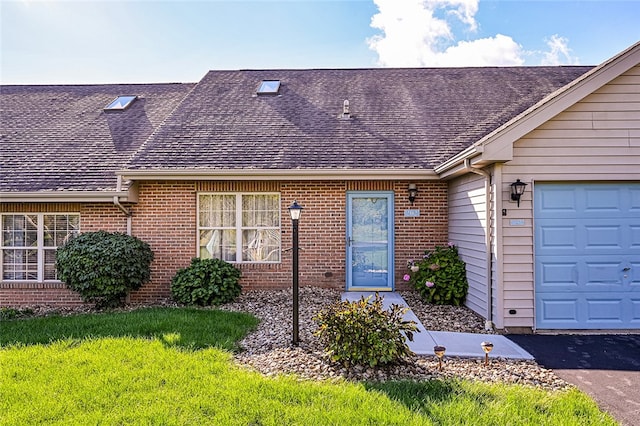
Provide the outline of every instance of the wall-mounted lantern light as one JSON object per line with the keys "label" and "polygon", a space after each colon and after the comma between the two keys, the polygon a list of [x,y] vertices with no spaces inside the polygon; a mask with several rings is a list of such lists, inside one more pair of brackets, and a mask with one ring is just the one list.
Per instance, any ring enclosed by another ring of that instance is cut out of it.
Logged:
{"label": "wall-mounted lantern light", "polygon": [[292,236],[293,242],[292,256],[293,264],[293,269],[292,273],[293,277],[293,336],[292,341],[293,345],[297,346],[299,342],[299,260],[299,248],[298,225],[303,207],[301,206],[294,200],[293,204],[288,208],[292,222],[293,232]]}
{"label": "wall-mounted lantern light", "polygon": [[413,184],[409,184],[408,188],[409,200],[411,204],[412,206],[416,198],[418,192],[417,185],[412,183]]}
{"label": "wall-mounted lantern light", "polygon": [[511,191],[511,200],[516,201],[517,201],[517,205],[519,208],[519,205],[520,199],[524,192],[527,185],[526,183],[520,181],[520,179],[516,179],[518,180],[510,185]]}

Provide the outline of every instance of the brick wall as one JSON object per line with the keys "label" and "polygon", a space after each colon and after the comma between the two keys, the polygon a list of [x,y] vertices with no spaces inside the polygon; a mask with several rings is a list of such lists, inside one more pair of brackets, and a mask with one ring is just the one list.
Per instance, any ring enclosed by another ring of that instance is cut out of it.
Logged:
{"label": "brick wall", "polygon": [[[0,213],[80,213],[80,226],[81,232],[103,230],[111,232],[126,232],[127,226],[126,217],[113,204],[107,203],[0,203]],[[71,291],[62,283],[0,282],[0,307],[11,306],[75,306],[84,304],[77,293]]]}
{"label": "brick wall", "polygon": [[143,302],[164,300],[170,297],[170,281],[178,269],[188,266],[192,257],[196,255],[196,210],[197,200],[194,182],[142,182],[139,186],[139,200],[132,210],[132,234],[150,245],[154,253],[151,271],[152,280],[137,291],[132,293],[131,302]]}
{"label": "brick wall", "polygon": [[[132,234],[150,244],[155,256],[152,266],[152,280],[130,296],[132,302],[152,303],[170,298],[170,280],[179,268],[188,266],[192,257],[197,254],[197,193],[202,192],[279,192],[281,197],[282,248],[286,250],[292,246],[292,229],[287,208],[295,198],[304,208],[299,225],[300,261],[300,286],[311,285],[341,289],[345,288],[346,191],[395,191],[395,280],[397,289],[405,289],[406,285],[401,278],[406,273],[406,260],[421,257],[425,250],[447,243],[447,184],[442,182],[417,182],[419,192],[413,207],[409,203],[407,189],[409,181],[357,181],[215,182],[162,181],[158,182],[141,182],[139,186],[139,202],[131,207]],[[41,205],[37,204],[3,205],[3,211],[27,212],[56,211],[80,211],[82,231],[103,229],[110,231],[126,232],[127,220],[113,204],[89,204]],[[0,305],[39,304],[47,300],[52,304],[68,304],[80,303],[79,298],[65,288],[63,284],[46,284],[51,288],[43,288],[41,284],[4,284],[0,285]],[[238,265],[242,273],[241,283],[244,289],[269,289],[286,288],[291,285],[291,250],[283,252],[279,264],[248,264]],[[420,209],[420,217],[404,217],[404,210]]]}
{"label": "brick wall", "polygon": [[[292,263],[290,248],[292,244],[292,229],[287,207],[296,199],[304,208],[299,225],[300,263],[300,286],[310,285],[341,289],[345,287],[346,191],[395,191],[395,231],[396,285],[398,289],[407,288],[401,277],[406,273],[407,259],[422,257],[424,250],[447,243],[447,184],[440,182],[418,182],[419,194],[413,206],[409,205],[407,189],[409,182],[378,181],[374,182],[323,181],[317,182],[298,181],[276,182],[152,182],[142,183],[139,188],[139,203],[133,207],[133,234],[150,244],[155,254],[152,270],[152,282],[133,294],[132,301],[160,300],[170,296],[170,280],[179,268],[186,267],[197,252],[197,193],[202,192],[279,192],[281,197],[282,255],[280,264],[243,264],[238,266],[242,273],[241,283],[245,289],[271,289],[286,288],[291,285]],[[404,209],[420,209],[420,217],[404,217]]]}

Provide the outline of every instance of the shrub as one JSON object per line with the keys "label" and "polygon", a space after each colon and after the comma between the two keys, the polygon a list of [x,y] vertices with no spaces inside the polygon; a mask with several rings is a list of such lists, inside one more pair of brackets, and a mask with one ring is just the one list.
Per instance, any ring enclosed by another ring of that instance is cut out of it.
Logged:
{"label": "shrub", "polygon": [[457,247],[451,244],[446,247],[437,246],[432,252],[427,251],[421,260],[415,262],[409,261],[413,267],[410,277],[410,283],[420,294],[423,300],[432,304],[461,306],[464,302],[468,289],[465,264],[459,257]]}
{"label": "shrub", "polygon": [[193,258],[189,267],[180,269],[172,279],[171,288],[172,295],[175,300],[186,305],[217,305],[230,302],[236,299],[241,294],[241,287],[238,281],[241,274],[239,270],[229,263],[219,259],[207,259]]}
{"label": "shrub", "polygon": [[372,366],[396,363],[403,359],[414,355],[406,343],[406,338],[412,341],[414,332],[418,331],[416,322],[403,320],[404,314],[410,309],[394,304],[386,311],[383,307],[383,298],[376,293],[375,297],[372,301],[370,296],[366,298],[362,297],[359,301],[348,301],[336,302],[316,315],[314,319],[319,326],[315,333],[319,338],[332,360],[347,365],[367,365]]}
{"label": "shrub", "polygon": [[70,240],[56,250],[56,266],[59,279],[66,283],[67,287],[79,293],[83,300],[94,303],[99,307],[111,307],[121,305],[129,292],[138,289],[150,279],[150,265],[153,258],[153,253],[148,244],[135,237],[119,233],[111,233],[104,231],[84,233]]}

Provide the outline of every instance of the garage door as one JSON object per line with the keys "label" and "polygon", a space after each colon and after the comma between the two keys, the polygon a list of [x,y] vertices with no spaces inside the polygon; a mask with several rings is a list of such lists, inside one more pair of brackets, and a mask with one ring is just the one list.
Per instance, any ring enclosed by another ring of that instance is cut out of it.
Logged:
{"label": "garage door", "polygon": [[640,183],[592,184],[536,184],[534,192],[535,251],[536,329],[640,329]]}

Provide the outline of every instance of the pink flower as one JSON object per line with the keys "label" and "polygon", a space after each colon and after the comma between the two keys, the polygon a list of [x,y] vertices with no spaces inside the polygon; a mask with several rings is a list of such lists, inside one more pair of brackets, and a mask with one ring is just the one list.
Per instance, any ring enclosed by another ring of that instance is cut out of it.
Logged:
{"label": "pink flower", "polygon": [[425,283],[426,287],[430,288],[434,286],[435,284],[435,283],[430,281],[426,281]]}
{"label": "pink flower", "polygon": [[451,247],[453,247],[455,244],[452,242],[448,242],[448,246]]}
{"label": "pink flower", "polygon": [[409,281],[410,280],[410,276],[409,274],[405,274],[403,277],[404,282],[405,281]]}

